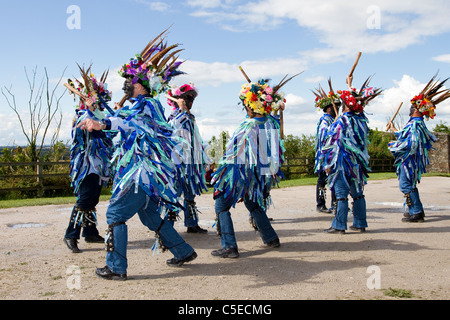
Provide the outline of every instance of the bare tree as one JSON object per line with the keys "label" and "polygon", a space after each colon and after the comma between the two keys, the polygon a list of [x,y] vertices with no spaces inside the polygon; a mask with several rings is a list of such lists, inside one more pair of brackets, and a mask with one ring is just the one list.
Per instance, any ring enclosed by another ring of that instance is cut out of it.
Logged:
{"label": "bare tree", "polygon": [[12,92],[12,84],[10,88],[4,87],[1,91],[7,102],[9,107],[14,111],[19,121],[22,131],[28,142],[28,156],[32,162],[37,161],[40,157],[46,139],[51,125],[53,124],[57,127],[51,138],[50,142],[51,146],[55,144],[58,138],[63,116],[60,107],[60,102],[65,93],[64,89],[61,94],[56,92],[61,83],[67,68],[65,68],[60,78],[54,87],[50,87],[50,79],[46,68],[44,68],[44,75],[38,85],[37,80],[37,66],[33,70],[30,76],[25,66],[25,72],[30,93],[28,101],[29,124],[25,123],[26,119],[24,116],[23,108],[19,108],[15,96]]}

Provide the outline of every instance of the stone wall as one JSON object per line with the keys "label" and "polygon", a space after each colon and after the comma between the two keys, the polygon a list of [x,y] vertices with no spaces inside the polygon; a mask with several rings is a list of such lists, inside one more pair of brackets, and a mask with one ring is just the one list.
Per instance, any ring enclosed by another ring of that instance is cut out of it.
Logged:
{"label": "stone wall", "polygon": [[430,165],[427,166],[427,172],[450,173],[450,134],[444,133],[434,133],[438,140],[437,142],[432,145],[434,149],[430,149],[429,153]]}

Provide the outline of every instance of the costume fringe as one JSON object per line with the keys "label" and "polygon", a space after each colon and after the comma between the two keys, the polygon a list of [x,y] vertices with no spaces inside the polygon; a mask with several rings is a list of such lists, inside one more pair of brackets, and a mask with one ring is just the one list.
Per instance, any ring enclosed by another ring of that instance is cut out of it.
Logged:
{"label": "costume fringe", "polygon": [[237,202],[245,196],[257,203],[264,209],[267,204],[265,200],[269,195],[271,188],[277,185],[284,176],[280,166],[284,163],[284,144],[280,137],[280,122],[272,116],[268,116],[260,118],[248,118],[242,122],[233,135],[227,145],[225,154],[221,159],[215,173],[213,174],[211,183],[215,189],[214,197],[216,198],[219,194],[223,194],[226,200],[232,200],[233,208]]}
{"label": "costume fringe", "polygon": [[159,197],[165,203],[170,206],[180,207],[175,188],[177,177],[176,167],[171,158],[171,154],[176,142],[172,137],[172,130],[164,115],[164,110],[158,99],[141,96],[131,100],[135,102],[132,107],[126,106],[118,111],[115,116],[122,119],[136,130],[127,131],[118,126],[121,138],[113,158],[116,168],[116,174],[114,179],[112,201],[114,201],[130,189],[134,183],[136,193],[139,186],[151,197],[159,201]]}
{"label": "costume fringe", "polygon": [[[70,156],[71,160],[69,165],[70,169],[71,185],[74,189],[74,194],[78,193],[80,185],[89,172],[93,169],[102,177],[106,186],[108,179],[113,178],[113,171],[110,160],[114,152],[114,145],[112,140],[115,134],[109,132],[97,131],[89,132],[76,127],[82,121],[89,118],[99,121],[105,118],[104,114],[97,109],[93,112],[86,110],[77,110],[77,119],[72,130],[72,143],[70,151]],[[100,165],[93,168],[90,167],[95,163],[94,159],[100,160]]]}
{"label": "costume fringe", "polygon": [[322,170],[321,165],[320,159],[320,155],[322,151],[322,147],[324,144],[329,127],[333,124],[334,119],[331,115],[327,114],[323,114],[318,123],[317,128],[315,139],[315,165],[314,169],[316,173]]}
{"label": "costume fringe", "polygon": [[368,134],[369,136],[368,120],[364,113],[358,114],[347,112],[340,116],[329,128],[325,143],[322,147],[322,152],[319,160],[323,169],[332,168],[328,177],[328,185],[332,189],[339,174],[342,172],[346,178],[347,185],[354,184],[357,190],[361,191],[367,182],[368,174],[371,170],[369,167],[369,156],[367,146],[369,143]]}
{"label": "costume fringe", "polygon": [[406,125],[403,130],[395,133],[397,141],[390,146],[389,149],[395,157],[394,168],[395,166],[398,177],[402,166],[407,176],[413,183],[414,187],[421,179],[422,174],[426,172],[426,167],[429,163],[428,150],[432,148],[432,144],[438,140],[427,128],[422,117],[412,117]]}
{"label": "costume fringe", "polygon": [[182,138],[184,142],[179,144],[176,146],[177,152],[175,160],[179,179],[179,183],[178,187],[182,189],[182,184],[188,187],[192,194],[199,195],[204,192],[208,191],[206,179],[206,168],[208,164],[212,163],[212,160],[207,156],[199,130],[196,124],[194,116],[187,112],[178,109],[169,116],[169,124],[174,128],[174,135]]}

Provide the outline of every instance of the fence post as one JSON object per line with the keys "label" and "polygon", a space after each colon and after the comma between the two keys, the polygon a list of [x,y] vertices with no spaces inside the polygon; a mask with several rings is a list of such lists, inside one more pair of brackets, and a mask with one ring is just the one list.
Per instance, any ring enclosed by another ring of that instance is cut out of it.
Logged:
{"label": "fence post", "polygon": [[43,197],[44,192],[43,179],[43,167],[44,166],[40,165],[40,161],[38,158],[37,163],[37,167],[36,165],[37,171],[37,180],[39,187],[38,191],[38,195],[39,197]]}

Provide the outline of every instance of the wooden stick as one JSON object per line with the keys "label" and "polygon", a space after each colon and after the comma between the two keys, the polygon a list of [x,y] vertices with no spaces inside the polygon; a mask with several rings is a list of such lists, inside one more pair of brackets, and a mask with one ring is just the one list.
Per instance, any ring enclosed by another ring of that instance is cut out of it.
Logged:
{"label": "wooden stick", "polygon": [[82,99],[86,100],[87,98],[87,97],[83,95],[83,94],[71,86],[66,83],[64,83],[64,85],[69,91],[78,96]]}
{"label": "wooden stick", "polygon": [[117,105],[121,106],[119,107],[122,108],[127,99],[127,95],[124,95],[124,96]]}
{"label": "wooden stick", "polygon": [[283,110],[280,109],[280,138],[283,139],[284,139],[284,123],[283,114]]}
{"label": "wooden stick", "polygon": [[[88,97],[87,97],[83,94],[71,86],[66,83],[64,83],[64,85],[69,91],[78,96],[79,96],[79,98],[85,101],[89,99]],[[87,107],[93,112],[94,112],[96,108],[92,105],[91,105]]]}
{"label": "wooden stick", "polygon": [[393,123],[393,122],[400,110],[403,104],[403,102],[401,102],[401,103],[394,114],[391,119],[386,126],[386,130],[389,128],[387,128],[389,124],[389,123]]}
{"label": "wooden stick", "polygon": [[339,115],[338,109],[335,104],[333,96],[334,95],[334,91],[332,87],[331,80],[331,79],[330,77],[328,81],[329,85],[330,91],[332,95],[331,99],[332,103],[335,113],[335,120],[334,118],[335,122],[338,117]]}
{"label": "wooden stick", "polygon": [[166,94],[165,93],[165,97],[170,100],[174,102],[178,102],[178,100]]}
{"label": "wooden stick", "polygon": [[[348,76],[349,77],[351,77],[352,76],[357,65],[360,59],[362,53],[360,52],[359,51],[356,59]],[[351,83],[348,83],[349,87],[351,86]]]}
{"label": "wooden stick", "polygon": [[239,68],[248,82],[249,83],[251,83],[251,80],[250,79],[245,72],[241,66],[239,66]]}
{"label": "wooden stick", "polygon": [[358,54],[353,66],[352,67],[351,72],[350,70],[349,76],[352,76],[355,69],[358,63],[362,53],[360,52],[358,52]]}

